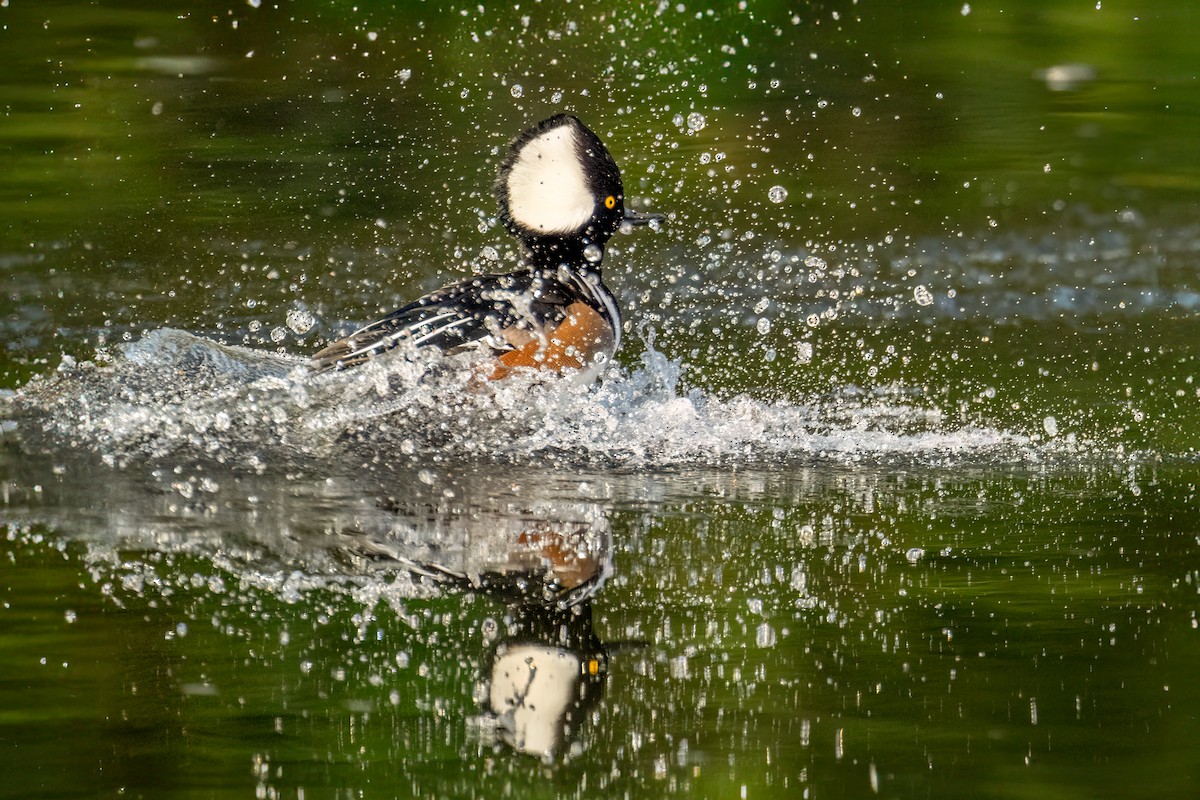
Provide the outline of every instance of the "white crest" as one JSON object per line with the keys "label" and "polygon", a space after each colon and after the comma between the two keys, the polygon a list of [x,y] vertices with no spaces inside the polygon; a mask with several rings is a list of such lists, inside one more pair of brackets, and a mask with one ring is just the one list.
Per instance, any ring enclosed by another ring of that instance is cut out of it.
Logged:
{"label": "white crest", "polygon": [[564,124],[546,131],[524,143],[517,155],[506,178],[510,217],[521,227],[541,234],[571,234],[582,228],[591,218],[596,203],[578,156],[582,146],[574,125]]}

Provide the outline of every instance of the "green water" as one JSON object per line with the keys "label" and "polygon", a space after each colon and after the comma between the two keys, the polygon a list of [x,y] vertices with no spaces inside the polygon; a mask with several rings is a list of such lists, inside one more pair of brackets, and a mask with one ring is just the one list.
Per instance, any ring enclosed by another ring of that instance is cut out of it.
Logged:
{"label": "green water", "polygon": [[[1189,2],[953,4],[521,4],[519,8],[331,3],[8,2],[0,6],[0,388],[0,796],[27,797],[1188,797],[1200,790],[1200,466],[1200,282],[1198,271],[1200,8]],[[259,380],[278,363],[173,333],[294,356],[441,283],[512,257],[490,193],[501,147],[526,125],[563,109],[580,115],[614,151],[634,206],[668,213],[664,229],[616,239],[604,270],[626,316],[620,366],[588,393],[529,387],[497,395],[503,409],[428,407],[420,418],[378,414],[371,386]],[[545,758],[503,740],[488,702],[506,652],[531,641],[596,671],[570,688],[585,697]],[[519,593],[421,577],[438,566],[475,576],[529,557],[559,563],[559,581],[585,580],[567,611],[547,602],[537,568]]]}

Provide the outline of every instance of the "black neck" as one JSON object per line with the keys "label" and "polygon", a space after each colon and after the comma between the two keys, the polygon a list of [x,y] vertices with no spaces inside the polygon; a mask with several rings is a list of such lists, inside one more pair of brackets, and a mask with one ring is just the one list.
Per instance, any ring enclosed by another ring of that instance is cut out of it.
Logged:
{"label": "black neck", "polygon": [[600,274],[600,260],[591,261],[586,258],[585,251],[590,243],[575,237],[570,238],[552,237],[539,237],[524,241],[524,251],[528,262],[532,268],[553,270],[564,264],[576,269]]}

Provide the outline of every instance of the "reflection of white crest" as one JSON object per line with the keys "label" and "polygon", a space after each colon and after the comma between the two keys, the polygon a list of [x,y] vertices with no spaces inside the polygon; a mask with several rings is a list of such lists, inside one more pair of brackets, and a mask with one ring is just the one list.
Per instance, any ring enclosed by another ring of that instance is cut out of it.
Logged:
{"label": "reflection of white crest", "polygon": [[520,643],[501,646],[493,663],[489,697],[490,710],[497,715],[502,739],[516,750],[544,758],[551,758],[566,733],[567,712],[579,699],[580,681],[583,675],[583,663],[578,655],[568,650],[540,644]]}
{"label": "reflection of white crest", "polygon": [[608,659],[606,647],[593,633],[590,602],[566,608],[556,605],[528,604],[509,606],[502,635],[508,637],[495,648],[477,700],[485,707],[476,723],[485,738],[547,761],[568,753],[575,754],[587,748],[580,732],[589,712],[602,696],[607,679]]}

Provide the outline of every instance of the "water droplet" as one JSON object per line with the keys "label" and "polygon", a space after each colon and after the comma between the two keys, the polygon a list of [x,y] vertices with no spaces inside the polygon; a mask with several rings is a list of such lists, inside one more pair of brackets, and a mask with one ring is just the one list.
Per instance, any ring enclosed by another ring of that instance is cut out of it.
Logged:
{"label": "water droplet", "polygon": [[603,247],[593,243],[586,246],[583,253],[585,260],[591,263],[598,263],[602,260],[603,254]]}
{"label": "water droplet", "polygon": [[706,119],[704,115],[698,112],[693,112],[687,115],[686,121],[688,129],[692,131],[698,131],[703,129],[706,125]]}
{"label": "water droplet", "polygon": [[934,297],[927,287],[923,285],[919,285],[914,288],[913,294],[915,302],[921,306],[930,306],[934,301]]}
{"label": "water droplet", "polygon": [[519,84],[514,84],[510,90],[512,97],[517,98],[522,97],[523,93],[523,87]]}
{"label": "water droplet", "polygon": [[1058,426],[1056,418],[1053,416],[1047,416],[1043,421],[1043,428],[1047,435],[1051,437],[1057,436],[1058,432]]}
{"label": "water droplet", "polygon": [[765,335],[769,333],[771,328],[771,320],[765,317],[761,317],[758,321],[756,325],[757,330],[761,335]]}
{"label": "water droplet", "polygon": [[671,678],[682,680],[689,678],[689,671],[688,656],[682,655],[670,660],[670,668]]}
{"label": "water droplet", "polygon": [[756,642],[759,647],[766,648],[773,647],[776,643],[777,639],[777,635],[773,627],[768,623],[764,622],[756,629]]}
{"label": "water droplet", "polygon": [[312,328],[315,322],[313,315],[305,310],[299,309],[292,309],[287,312],[286,319],[287,327],[296,334],[301,334],[305,333]]}
{"label": "water droplet", "polygon": [[788,195],[786,188],[780,185],[774,185],[768,191],[768,199],[773,203],[779,204],[785,201]]}
{"label": "water droplet", "polygon": [[915,564],[921,560],[925,555],[925,550],[922,548],[910,548],[905,555],[906,559],[911,563]]}

